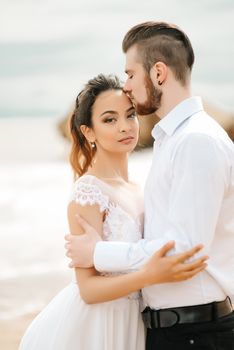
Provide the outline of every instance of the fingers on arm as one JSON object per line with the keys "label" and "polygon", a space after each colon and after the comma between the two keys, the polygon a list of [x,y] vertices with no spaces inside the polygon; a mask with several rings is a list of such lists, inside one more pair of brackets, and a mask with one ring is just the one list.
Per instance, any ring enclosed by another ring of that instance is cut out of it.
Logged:
{"label": "fingers on arm", "polygon": [[208,256],[204,256],[191,263],[185,263],[181,266],[183,266],[183,270],[186,271],[192,271],[200,267],[200,266],[207,265],[206,263],[205,263],[208,258]]}
{"label": "fingers on arm", "polygon": [[208,265],[204,263],[202,264],[197,268],[189,271],[186,271],[178,273],[179,274],[175,276],[175,281],[181,281],[189,279],[193,277],[200,272],[202,272],[207,266]]}
{"label": "fingers on arm", "polygon": [[168,242],[162,246],[159,250],[155,252],[156,255],[162,257],[166,255],[170,250],[174,248],[175,244],[175,242],[174,241],[170,241]]}
{"label": "fingers on arm", "polygon": [[[70,233],[71,231],[72,235],[82,234],[86,231],[90,229],[90,227],[93,227],[97,232],[102,233],[103,218],[103,214],[101,213],[98,205],[89,205],[83,206],[73,201],[69,203],[68,210],[68,218],[70,229]],[[69,241],[69,236],[68,239]]]}
{"label": "fingers on arm", "polygon": [[77,222],[81,227],[84,231],[86,231],[90,230],[90,229],[92,226],[88,224],[88,223],[83,217],[78,214],[80,213],[76,213],[75,215]]}
{"label": "fingers on arm", "polygon": [[175,257],[177,260],[177,262],[182,262],[180,263],[184,262],[189,259],[193,257],[194,257],[194,255],[198,253],[203,247],[203,246],[204,245],[200,244],[183,253],[177,254],[176,253]]}
{"label": "fingers on arm", "polygon": [[178,263],[177,269],[176,269],[178,273],[175,277],[177,281],[185,280],[191,278],[200,272],[204,270],[207,266],[206,260],[208,259],[208,256],[204,256],[191,263]]}
{"label": "fingers on arm", "polygon": [[68,234],[64,236],[64,239],[69,242],[70,242],[72,237],[71,234]]}

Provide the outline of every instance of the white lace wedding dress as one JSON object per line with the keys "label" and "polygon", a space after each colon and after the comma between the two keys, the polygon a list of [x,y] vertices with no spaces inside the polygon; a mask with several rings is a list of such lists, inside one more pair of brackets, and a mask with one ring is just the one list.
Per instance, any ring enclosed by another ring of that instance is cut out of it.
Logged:
{"label": "white lace wedding dress", "polygon": [[[29,327],[22,339],[19,350],[145,350],[145,341],[144,328],[140,312],[140,294],[137,292],[125,297],[112,301],[97,304],[87,305],[80,297],[78,286],[74,278],[70,285],[63,289],[34,320]],[[135,200],[135,207],[132,213],[129,209],[127,198],[121,198],[120,194],[110,185],[91,175],[84,175],[75,182],[72,200],[82,205],[89,205],[98,204],[101,212],[105,211],[105,220],[103,226],[104,240],[117,240],[134,242],[140,239],[142,234],[142,206]]]}

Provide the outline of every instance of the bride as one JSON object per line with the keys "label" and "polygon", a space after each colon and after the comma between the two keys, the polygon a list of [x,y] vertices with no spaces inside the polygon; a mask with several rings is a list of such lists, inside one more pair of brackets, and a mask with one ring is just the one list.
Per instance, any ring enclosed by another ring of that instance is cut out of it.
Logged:
{"label": "bride", "polygon": [[[138,186],[130,181],[128,177],[128,155],[135,147],[137,143],[139,130],[138,120],[131,102],[125,94],[117,77],[100,75],[90,80],[79,94],[76,101],[76,106],[70,122],[71,133],[73,141],[70,159],[76,178],[72,195],[68,208],[68,217],[71,233],[76,234],[82,234],[82,228],[78,223],[77,215],[81,215],[85,219],[102,235],[103,240],[114,240],[135,242],[141,238],[143,233],[143,200],[141,192]],[[99,274],[94,268],[84,269],[76,268],[74,279],[67,287],[62,290],[34,320],[27,330],[21,341],[19,350],[144,350],[145,346],[144,328],[140,312],[140,289],[148,285],[183,280],[191,277],[205,268],[205,257],[196,260],[192,263],[183,263],[202,248],[198,246],[187,252],[169,257],[165,255],[174,245],[170,242],[153,255],[141,270],[126,274]]]}

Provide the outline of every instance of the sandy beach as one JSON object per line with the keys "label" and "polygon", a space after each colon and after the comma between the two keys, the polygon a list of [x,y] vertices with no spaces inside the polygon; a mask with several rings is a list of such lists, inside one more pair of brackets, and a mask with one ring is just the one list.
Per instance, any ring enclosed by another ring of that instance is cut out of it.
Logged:
{"label": "sandy beach", "polygon": [[23,333],[25,329],[33,318],[34,318],[36,314],[30,314],[18,318],[13,321],[10,321],[0,322],[0,341],[1,349],[8,350],[10,350],[17,349],[19,344],[20,338]]}
{"label": "sandy beach", "polygon": [[[72,272],[68,267],[68,260],[64,254],[64,236],[68,231],[66,209],[70,194],[72,183],[72,173],[67,159],[70,147],[57,131],[57,121],[52,118],[10,118],[0,120],[0,242],[0,349],[6,350],[16,350],[22,335],[28,325],[35,316],[53,297],[60,290],[68,284],[71,279]],[[151,150],[131,154],[130,163],[130,173],[133,179],[143,185],[150,166]]]}
{"label": "sandy beach", "polygon": [[24,277],[19,276],[15,278],[11,278],[1,281],[1,304],[0,306],[3,311],[4,317],[0,316],[0,348],[6,350],[14,350],[18,349],[20,340],[27,327],[40,310],[50,301],[53,296],[67,284],[69,283],[70,277],[68,277],[69,273],[65,273],[61,272],[28,276]]}

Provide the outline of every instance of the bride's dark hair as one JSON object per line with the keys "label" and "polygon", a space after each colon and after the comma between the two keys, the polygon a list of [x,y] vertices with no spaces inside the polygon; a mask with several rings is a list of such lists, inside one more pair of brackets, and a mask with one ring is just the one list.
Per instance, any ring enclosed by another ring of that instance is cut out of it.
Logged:
{"label": "bride's dark hair", "polygon": [[77,97],[76,100],[75,108],[70,120],[70,131],[72,138],[72,146],[70,156],[70,162],[75,174],[75,177],[78,177],[84,174],[88,169],[96,152],[96,147],[92,148],[90,144],[85,137],[81,131],[80,127],[84,125],[92,128],[92,112],[93,106],[98,96],[103,92],[110,90],[122,90],[122,86],[117,76],[113,75],[106,75],[100,74],[95,78],[89,80]]}

